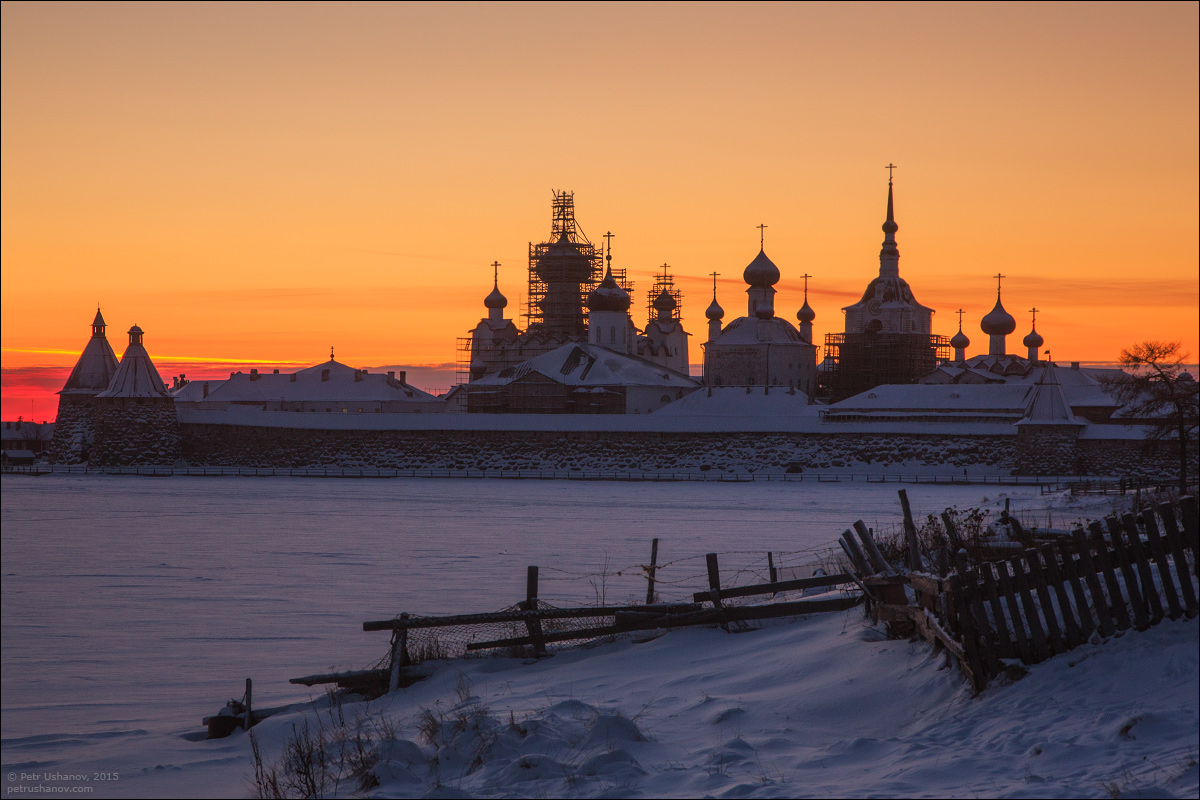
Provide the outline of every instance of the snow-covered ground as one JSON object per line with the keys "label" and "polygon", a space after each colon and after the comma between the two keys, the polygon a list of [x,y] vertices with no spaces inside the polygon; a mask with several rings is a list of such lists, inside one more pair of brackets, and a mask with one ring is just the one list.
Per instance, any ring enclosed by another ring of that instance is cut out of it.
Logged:
{"label": "snow-covered ground", "polygon": [[[363,667],[385,654],[387,635],[362,633],[360,622],[400,612],[441,613],[497,609],[523,597],[525,565],[542,567],[541,597],[552,603],[627,601],[645,592],[640,570],[652,537],[660,537],[661,593],[671,600],[703,587],[703,553],[718,550],[729,579],[747,581],[770,549],[786,564],[814,558],[855,518],[885,528],[899,517],[894,485],[515,482],[454,480],[180,479],[86,476],[30,478],[3,477],[2,727],[4,787],[58,785],[44,774],[86,775],[97,796],[242,796],[252,791],[248,739],[196,741],[201,716],[212,713],[253,676],[258,707],[300,702],[313,696],[286,679],[335,667]],[[941,670],[924,645],[882,640],[854,610],[733,635],[711,630],[678,631],[647,643],[623,641],[527,664],[497,658],[447,663],[429,680],[372,704],[343,706],[343,719],[389,719],[397,728],[375,771],[385,794],[407,796],[435,789],[490,795],[722,795],[871,794],[1092,796],[1153,786],[1153,794],[1197,795],[1197,623],[1181,621],[1085,648],[1036,668],[1028,678],[971,700],[953,670]],[[1042,497],[1036,487],[905,486],[918,515],[953,505],[995,508],[1006,498],[1037,522],[1060,524],[1109,511],[1112,498]],[[301,711],[270,718],[256,729],[268,761],[276,757]],[[445,720],[447,728],[426,739],[416,730],[422,708]]]}

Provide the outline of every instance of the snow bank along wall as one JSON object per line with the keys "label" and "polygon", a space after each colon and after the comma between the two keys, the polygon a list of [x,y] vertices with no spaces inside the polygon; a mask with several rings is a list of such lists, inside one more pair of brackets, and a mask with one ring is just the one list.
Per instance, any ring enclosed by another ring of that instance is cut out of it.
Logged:
{"label": "snow bank along wall", "polygon": [[1146,456],[1140,440],[1075,439],[1053,443],[1023,441],[1016,432],[998,435],[889,433],[885,432],[715,433],[618,431],[387,430],[325,430],[183,422],[183,458],[191,465],[279,467],[341,466],[410,469],[573,469],[605,471],[681,471],[722,470],[783,472],[789,469],[842,469],[874,464],[917,467],[950,466],[956,469],[986,468],[990,474],[1093,474],[1156,477],[1170,475],[1171,455]]}

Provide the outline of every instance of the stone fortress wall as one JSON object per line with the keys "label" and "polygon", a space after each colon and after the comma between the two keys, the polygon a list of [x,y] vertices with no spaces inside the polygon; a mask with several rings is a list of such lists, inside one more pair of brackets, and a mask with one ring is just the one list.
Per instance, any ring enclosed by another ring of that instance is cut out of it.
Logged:
{"label": "stone fortress wall", "polygon": [[886,464],[897,469],[949,466],[958,471],[986,470],[986,474],[1085,474],[1156,478],[1172,475],[1170,454],[1148,455],[1138,440],[1072,440],[1041,451],[1046,458],[1040,463],[1015,435],[932,435],[877,433],[723,433],[472,431],[325,430],[182,423],[182,458],[192,466],[235,466],[290,468],[332,466],[427,470],[468,469],[688,472],[715,470],[734,472],[780,472],[804,470],[850,470]]}

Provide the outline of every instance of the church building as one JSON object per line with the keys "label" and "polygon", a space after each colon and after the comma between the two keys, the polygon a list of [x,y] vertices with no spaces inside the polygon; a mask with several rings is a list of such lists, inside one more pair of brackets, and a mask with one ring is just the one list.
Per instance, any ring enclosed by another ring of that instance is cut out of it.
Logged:
{"label": "church building", "polygon": [[913,383],[950,357],[950,343],[946,338],[932,333],[932,309],[919,303],[908,284],[899,274],[899,253],[895,237],[898,227],[894,214],[892,182],[889,178],[886,219],[882,227],[885,237],[879,256],[879,274],[868,285],[860,301],[843,309],[845,316],[845,332],[826,335],[826,352],[822,382],[834,402],[880,385]]}

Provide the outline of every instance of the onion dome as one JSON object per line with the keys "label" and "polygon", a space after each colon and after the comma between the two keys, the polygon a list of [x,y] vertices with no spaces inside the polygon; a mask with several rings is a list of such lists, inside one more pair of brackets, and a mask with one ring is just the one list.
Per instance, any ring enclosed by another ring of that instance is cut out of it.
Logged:
{"label": "onion dome", "polygon": [[507,305],[507,298],[498,290],[498,285],[494,285],[493,290],[486,297],[484,301],[485,307],[489,309],[504,309]]}
{"label": "onion dome", "polygon": [[715,295],[712,301],[705,311],[706,318],[711,321],[719,320],[723,318],[724,311],[717,301]]}
{"label": "onion dome", "polygon": [[780,280],[780,272],[776,265],[766,256],[765,251],[760,249],[760,253],[755,258],[745,269],[743,276],[745,282],[750,286],[771,287]]}
{"label": "onion dome", "polygon": [[815,311],[810,306],[806,298],[802,306],[797,313],[797,319],[803,324],[811,323],[815,318]]}
{"label": "onion dome", "polygon": [[964,334],[960,327],[959,331],[950,339],[950,347],[957,349],[965,349],[969,346],[970,342],[969,338]]}
{"label": "onion dome", "polygon": [[673,296],[664,288],[652,303],[655,310],[663,314],[668,314],[674,311],[677,307],[677,303]]}
{"label": "onion dome", "polygon": [[1036,331],[1034,328],[1030,333],[1025,336],[1023,340],[1023,345],[1026,347],[1034,347],[1039,348],[1043,346],[1045,340]]}
{"label": "onion dome", "polygon": [[631,304],[631,299],[628,293],[615,281],[609,267],[602,282],[590,291],[587,297],[587,304],[589,311],[604,311],[627,312]]}
{"label": "onion dome", "polygon": [[981,324],[982,331],[989,335],[1007,335],[1013,333],[1016,327],[1016,320],[1004,309],[998,292],[997,302],[993,310],[983,317]]}

